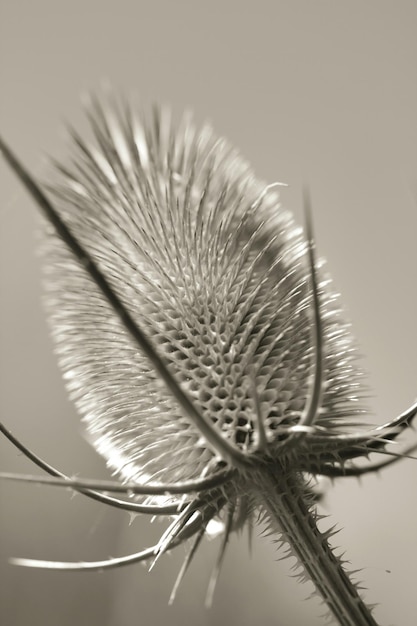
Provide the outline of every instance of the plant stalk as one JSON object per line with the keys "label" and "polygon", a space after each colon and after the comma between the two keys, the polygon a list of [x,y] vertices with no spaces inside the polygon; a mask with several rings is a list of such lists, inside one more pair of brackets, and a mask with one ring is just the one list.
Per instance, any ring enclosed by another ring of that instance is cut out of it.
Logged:
{"label": "plant stalk", "polygon": [[305,490],[294,477],[281,475],[269,475],[262,478],[262,505],[270,518],[271,528],[280,533],[284,541],[288,542],[292,552],[298,559],[340,626],[378,626],[369,609],[360,596],[357,587],[343,568],[341,560],[333,552],[328,542],[329,533],[321,533],[317,526],[315,515],[306,501]]}

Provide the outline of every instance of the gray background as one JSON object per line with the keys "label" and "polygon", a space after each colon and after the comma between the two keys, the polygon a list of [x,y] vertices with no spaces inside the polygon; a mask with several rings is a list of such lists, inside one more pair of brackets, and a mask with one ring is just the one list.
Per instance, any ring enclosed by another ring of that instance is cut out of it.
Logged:
{"label": "gray background", "polygon": [[[3,132],[33,172],[40,176],[45,172],[44,154],[65,155],[62,127],[64,119],[83,126],[79,95],[107,79],[126,93],[136,92],[143,105],[155,100],[170,103],[177,112],[192,107],[198,120],[210,119],[218,132],[228,137],[252,163],[258,175],[268,181],[286,181],[291,186],[282,192],[283,203],[301,217],[301,187],[310,184],[318,249],[326,258],[360,342],[374,393],[375,422],[383,423],[404,409],[417,396],[417,350],[416,309],[417,156],[416,5],[415,1],[185,2],[127,2],[28,0],[2,0],[0,11],[0,45],[1,125]],[[166,604],[183,553],[164,558],[150,575],[140,566],[103,574],[54,573],[8,567],[7,556],[86,560],[127,553],[151,543],[162,527],[137,518],[129,527],[129,516],[53,488],[0,484],[0,622],[11,626],[130,625],[228,624],[276,626],[322,625],[320,603],[301,601],[312,590],[287,577],[290,563],[276,563],[277,552],[268,539],[257,539],[250,559],[245,535],[232,540],[211,612],[201,608],[216,545],[204,545],[172,608]],[[83,439],[78,417],[66,399],[42,313],[39,264],[35,252],[36,210],[11,174],[1,164],[1,308],[1,412],[3,421],[32,448],[66,472],[95,477],[107,475],[102,461]],[[354,568],[362,566],[368,602],[381,602],[375,614],[383,625],[413,626],[417,609],[417,463],[407,460],[378,477],[336,483],[325,499],[324,508],[344,528],[334,541],[345,548]],[[7,442],[0,441],[1,469],[12,471],[34,470]]]}

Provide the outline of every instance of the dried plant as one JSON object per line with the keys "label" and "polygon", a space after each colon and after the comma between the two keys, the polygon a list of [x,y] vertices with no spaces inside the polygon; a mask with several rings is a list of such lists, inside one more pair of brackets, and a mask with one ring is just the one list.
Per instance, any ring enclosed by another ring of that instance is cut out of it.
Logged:
{"label": "dried plant", "polygon": [[[388,424],[373,429],[365,423],[366,393],[352,337],[322,262],[317,262],[307,195],[305,237],[279,202],[276,189],[258,181],[245,161],[207,126],[198,132],[187,117],[176,126],[165,111],[154,110],[150,123],[136,119],[129,106],[92,100],[88,113],[95,141],[86,143],[73,130],[74,156],[69,167],[58,165],[59,182],[44,191],[2,142],[3,155],[48,219],[44,249],[47,278],[47,306],[58,357],[69,392],[86,424],[92,442],[120,478],[120,482],[70,478],[35,455],[2,425],[3,434],[50,477],[2,474],[3,478],[64,485],[106,504],[139,513],[168,517],[172,520],[156,545],[129,556],[90,563],[69,563],[12,559],[17,565],[64,570],[100,570],[142,561],[153,563],[166,552],[190,539],[190,548],[172,593],[172,600],[200,542],[217,519],[223,524],[221,549],[208,590],[209,604],[231,532],[258,522],[299,561],[299,580],[311,579],[337,622],[344,626],[368,626],[377,624],[338,556],[328,543],[335,530],[318,531],[313,482],[318,476],[340,478],[374,472],[410,454],[416,443],[397,454],[388,446],[410,424],[417,411],[417,403]],[[369,461],[370,452],[390,455],[381,461]],[[117,499],[110,492],[124,493],[129,498]]]}

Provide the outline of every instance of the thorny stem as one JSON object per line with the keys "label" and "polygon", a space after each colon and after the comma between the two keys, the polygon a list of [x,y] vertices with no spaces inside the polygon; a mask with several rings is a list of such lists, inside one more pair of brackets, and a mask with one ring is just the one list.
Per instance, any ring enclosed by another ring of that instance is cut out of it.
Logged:
{"label": "thorny stem", "polygon": [[318,529],[314,515],[305,501],[305,495],[300,487],[293,478],[275,475],[264,479],[262,490],[263,505],[269,516],[271,524],[280,531],[282,536],[292,548],[292,552],[298,559],[340,626],[378,626],[369,609],[364,603],[360,596],[357,588],[343,568],[341,560],[335,556],[328,542],[329,533],[321,533]]}

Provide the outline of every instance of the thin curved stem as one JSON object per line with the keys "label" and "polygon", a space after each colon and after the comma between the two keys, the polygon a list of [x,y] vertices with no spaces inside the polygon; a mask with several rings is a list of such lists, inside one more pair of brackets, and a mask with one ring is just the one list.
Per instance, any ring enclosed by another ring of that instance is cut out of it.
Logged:
{"label": "thin curved stem", "polygon": [[[336,458],[338,461],[349,460],[372,453],[387,454],[396,454],[385,450],[385,446],[394,442],[401,433],[411,425],[412,421],[417,415],[417,401],[392,421],[372,429],[350,433],[335,430],[317,426],[307,427],[308,442],[311,454],[318,461],[318,465],[322,465],[328,462],[333,464]],[[292,430],[297,429],[296,425]]]}
{"label": "thin curved stem", "polygon": [[[77,492],[89,498],[119,509],[140,514],[159,515],[172,515],[180,512],[184,505],[175,504],[165,505],[148,505],[125,501],[88,489],[76,489]],[[0,432],[4,434],[6,438],[30,460],[39,467],[48,473],[52,476],[59,477],[68,480],[72,479],[68,476],[45,461],[28,448],[19,440],[0,422]]]}
{"label": "thin curved stem", "polygon": [[362,467],[354,466],[338,466],[327,464],[325,464],[318,468],[317,474],[330,477],[358,477],[370,473],[379,471],[403,459],[407,459],[417,460],[417,456],[411,456],[417,449],[417,443],[414,444],[406,448],[403,451],[393,455],[390,459],[374,463],[371,463]]}
{"label": "thin curved stem", "polygon": [[417,414],[417,401],[407,409],[396,418],[390,422],[376,428],[376,430],[381,431],[392,431],[390,438],[394,439],[398,434],[408,427],[413,419]]}
{"label": "thin curved stem", "polygon": [[92,571],[112,569],[148,560],[154,556],[155,545],[139,552],[125,556],[91,562],[72,562],[50,561],[25,558],[13,557],[8,561],[13,565],[30,568],[69,571]]}
{"label": "thin curved stem", "polygon": [[[10,559],[10,563],[17,566],[27,567],[41,569],[68,571],[100,571],[117,568],[149,560],[157,554],[158,544],[131,555],[90,562],[71,562],[49,561],[15,557]],[[179,545],[197,533],[204,531],[208,519],[200,517],[185,528],[171,543],[168,549],[169,551]]]}
{"label": "thin curved stem", "polygon": [[146,485],[139,485],[136,483],[120,483],[112,481],[100,481],[89,479],[69,479],[57,477],[40,477],[29,475],[0,472],[0,479],[10,480],[18,482],[23,482],[41,484],[71,488],[77,490],[91,489],[99,491],[107,491],[121,493],[145,495],[162,495],[183,494],[204,491],[220,486],[232,479],[236,471],[228,469],[217,473],[209,477],[170,484],[161,484],[149,483]]}

